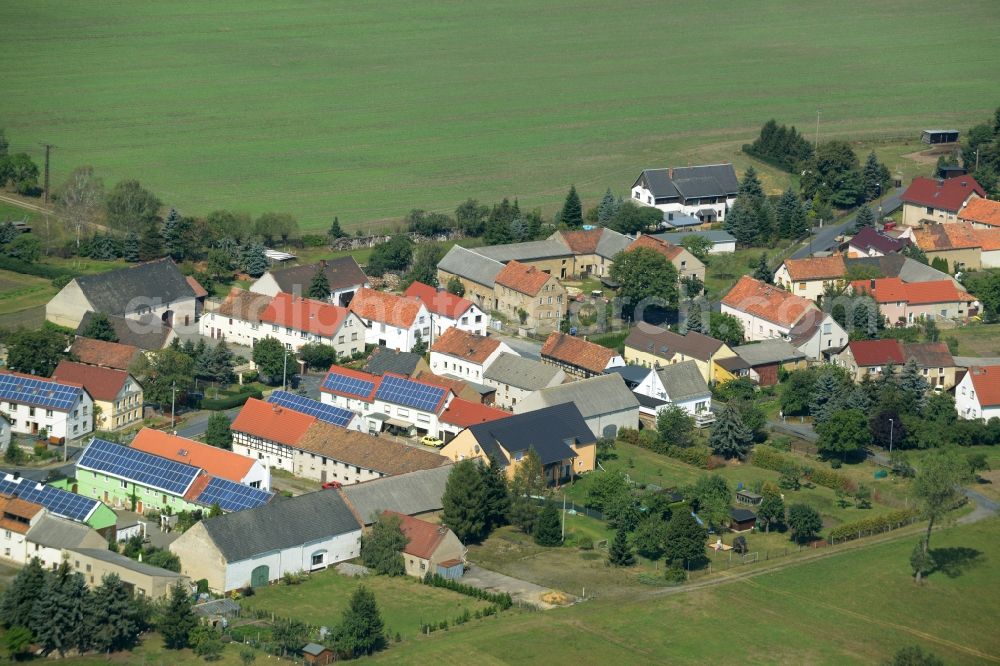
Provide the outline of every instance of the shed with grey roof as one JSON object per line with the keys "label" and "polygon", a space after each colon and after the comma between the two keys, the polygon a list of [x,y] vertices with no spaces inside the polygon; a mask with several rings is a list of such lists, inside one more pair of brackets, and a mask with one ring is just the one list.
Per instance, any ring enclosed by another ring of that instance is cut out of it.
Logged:
{"label": "shed with grey roof", "polygon": [[455,244],[438,263],[439,270],[471,281],[492,289],[495,283],[495,278],[503,268],[504,264],[499,261],[489,258],[470,250]]}
{"label": "shed with grey roof", "polygon": [[26,534],[26,542],[45,548],[50,548],[58,550],[86,547],[99,547],[107,545],[106,539],[88,525],[79,523],[49,514],[45,514],[38,518]]}
{"label": "shed with grey roof", "polygon": [[473,250],[475,253],[502,263],[506,263],[513,260],[523,262],[571,255],[572,252],[568,245],[559,238],[551,238],[546,240],[478,247]]}
{"label": "shed with grey roof", "polygon": [[736,238],[731,234],[723,230],[692,230],[666,232],[652,235],[657,239],[677,245],[681,245],[684,239],[690,236],[701,238],[710,242],[709,254],[735,253]]}
{"label": "shed with grey roof", "polygon": [[606,374],[543,389],[534,393],[514,407],[515,413],[519,414],[550,406],[568,403],[575,405],[596,437],[615,438],[621,428],[639,428],[639,403],[620,374]]}
{"label": "shed with grey roof", "polygon": [[377,516],[384,511],[391,511],[413,516],[419,516],[439,511],[443,508],[442,499],[449,474],[454,466],[446,465],[441,467],[382,478],[343,487],[340,492],[357,517],[366,525],[372,524]]}
{"label": "shed with grey roof", "polygon": [[187,585],[189,578],[184,575],[137,561],[118,553],[108,550],[105,543],[105,548],[77,548],[68,550],[68,560],[76,572],[84,576],[86,583],[92,587],[100,584],[103,577],[112,574],[117,575],[127,590],[137,595],[158,599],[166,595],[171,587],[180,582]]}
{"label": "shed with grey roof", "polygon": [[531,359],[503,352],[486,369],[483,376],[485,384],[495,389],[494,404],[505,409],[513,409],[514,405],[522,401],[535,391],[562,384],[566,379],[566,373],[560,368]]}

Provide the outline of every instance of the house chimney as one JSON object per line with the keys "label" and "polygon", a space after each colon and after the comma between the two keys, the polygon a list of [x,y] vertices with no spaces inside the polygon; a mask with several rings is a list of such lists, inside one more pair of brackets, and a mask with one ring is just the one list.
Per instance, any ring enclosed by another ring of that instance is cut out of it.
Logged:
{"label": "house chimney", "polygon": [[668,178],[673,181],[674,171],[673,167],[669,167],[668,170]]}
{"label": "house chimney", "polygon": [[871,280],[870,278],[870,288],[873,292],[875,289],[876,285],[876,281],[873,277]]}
{"label": "house chimney", "polygon": [[937,178],[936,181],[937,187],[939,188],[943,187],[944,183],[944,179],[941,178]]}

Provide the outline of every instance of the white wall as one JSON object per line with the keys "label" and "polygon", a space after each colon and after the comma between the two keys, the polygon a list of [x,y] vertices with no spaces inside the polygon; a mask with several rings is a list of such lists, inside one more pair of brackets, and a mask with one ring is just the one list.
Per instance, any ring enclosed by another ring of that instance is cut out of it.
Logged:
{"label": "white wall", "polygon": [[995,417],[1000,418],[1000,406],[981,407],[975,392],[970,371],[963,378],[955,388],[955,400],[956,410],[959,418],[971,420],[979,419],[988,420]]}
{"label": "white wall", "polygon": [[259,278],[248,288],[250,292],[273,296],[277,295],[280,291],[278,284],[269,271]]}
{"label": "white wall", "polygon": [[26,563],[28,546],[26,535],[10,530],[0,528],[0,557],[8,561],[22,564]]}
{"label": "white wall", "polygon": [[317,342],[334,347],[337,352],[338,356],[347,356],[364,350],[367,334],[363,320],[352,312],[346,316],[339,329],[331,336],[321,336],[297,329],[269,323],[261,323],[259,337],[272,337],[278,340],[288,349],[297,351],[305,344]]}
{"label": "white wall", "polygon": [[[264,466],[269,469],[275,468],[294,473],[294,448],[234,430],[233,431],[233,452],[258,460]],[[268,481],[271,474],[268,470]]]}
{"label": "white wall", "polygon": [[485,336],[489,329],[491,317],[478,306],[473,304],[456,319],[443,315],[430,313],[430,317],[433,327],[433,339],[435,340],[450,328],[456,327],[461,330]]}
{"label": "white wall", "polygon": [[[352,532],[265,554],[245,560],[228,563],[225,573],[225,592],[250,585],[251,572],[258,566],[265,565],[269,566],[269,581],[278,581],[285,573],[307,572],[324,569],[333,564],[359,557],[361,528]],[[318,553],[323,553],[323,563],[316,565],[312,564],[312,555]]]}
{"label": "white wall", "polygon": [[478,383],[483,383],[483,375],[485,371],[501,353],[506,353],[519,356],[520,355],[502,341],[498,346],[481,364],[444,353],[431,351],[430,356],[430,370],[437,375],[450,375]]}
{"label": "white wall", "polygon": [[300,450],[296,450],[294,456],[295,476],[314,480],[321,483],[337,481],[343,485],[349,485],[375,479],[382,478],[385,474],[362,466],[358,466],[310,452]]}
{"label": "white wall", "polygon": [[270,326],[238,318],[221,315],[214,311],[203,314],[199,322],[199,334],[217,340],[223,339],[229,343],[235,343],[250,347],[259,339],[266,337],[265,328],[269,330]]}
{"label": "white wall", "polygon": [[[82,437],[93,431],[93,401],[88,393],[84,391],[80,399],[70,410],[65,412],[38,407],[33,408],[23,403],[15,403],[17,408],[12,408],[11,403],[5,401],[0,404],[0,408],[10,421],[13,433],[33,435],[32,424],[37,424],[37,430],[46,429],[49,437],[64,437],[71,439]],[[34,415],[30,415],[33,409]]]}
{"label": "white wall", "polygon": [[605,437],[614,438],[622,428],[638,429],[639,425],[639,406],[630,409],[598,414],[585,419],[588,426],[597,438]]}
{"label": "white wall", "polygon": [[679,212],[697,218],[696,212],[706,208],[711,208],[715,210],[719,222],[723,221],[727,212],[735,202],[736,198],[726,198],[724,202],[687,205],[676,202],[656,204],[653,195],[647,190],[637,184],[632,190],[631,196],[634,203],[656,208],[665,212]]}
{"label": "white wall", "polygon": [[738,319],[743,325],[746,341],[759,341],[779,337],[784,337],[788,335],[790,331],[790,327],[785,327],[754,316],[748,313],[733,308],[723,303],[720,308],[722,313],[732,315]]}
{"label": "white wall", "polygon": [[270,471],[264,462],[256,456],[248,455],[247,457],[255,458],[255,461],[251,468],[241,481],[242,484],[270,491]]}
{"label": "white wall", "polygon": [[825,315],[816,332],[811,338],[797,348],[812,360],[821,360],[823,351],[830,351],[841,348],[849,342],[849,334],[829,315]]}
{"label": "white wall", "polygon": [[651,371],[637,387],[632,392],[653,398],[667,401],[667,405],[659,406],[656,411],[658,412],[670,404],[676,404],[682,407],[692,415],[710,408],[711,400],[711,393],[709,392],[697,397],[675,402],[669,395],[668,388],[664,386],[659,376],[655,371]]}

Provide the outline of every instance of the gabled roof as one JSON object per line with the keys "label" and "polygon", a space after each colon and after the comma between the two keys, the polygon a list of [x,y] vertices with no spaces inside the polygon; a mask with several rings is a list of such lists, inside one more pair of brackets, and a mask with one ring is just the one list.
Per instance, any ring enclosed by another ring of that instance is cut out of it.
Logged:
{"label": "gabled roof", "polygon": [[451,392],[448,388],[415,380],[406,377],[388,373],[382,376],[373,396],[378,400],[423,411],[428,411],[440,414]]}
{"label": "gabled roof", "polygon": [[608,228],[600,227],[595,229],[575,231],[557,231],[550,239],[560,237],[574,255],[584,255],[593,254],[610,259],[623,250],[632,242],[632,238]]}
{"label": "gabled roof", "polygon": [[239,483],[243,481],[254,465],[254,459],[226,450],[189,439],[150,428],[143,428],[133,439],[130,445],[132,448],[175,461],[199,467],[211,475]]}
{"label": "gabled roof", "polygon": [[230,317],[244,321],[259,322],[264,311],[270,304],[272,300],[271,296],[256,293],[234,287],[230,291],[225,300],[214,312],[221,317]]}
{"label": "gabled roof", "polygon": [[530,296],[536,296],[552,276],[532,265],[524,264],[512,259],[496,276],[495,283],[501,285]]}
{"label": "gabled roof", "polygon": [[253,398],[249,398],[231,425],[233,430],[289,446],[295,446],[312,424],[316,421],[315,417]]}
{"label": "gabled roof", "polygon": [[610,368],[605,371],[608,374],[619,374],[625,381],[627,386],[632,389],[648,377],[649,373],[654,371],[650,368],[643,366],[629,364],[627,365]]}
{"label": "gabled roof", "polygon": [[847,273],[842,255],[834,255],[827,257],[814,257],[799,259],[786,259],[784,265],[793,281],[805,281],[842,278]]}
{"label": "gabled roof", "polygon": [[458,245],[454,245],[438,263],[438,269],[482,285],[492,289],[497,275],[505,267],[501,262],[491,259]]}
{"label": "gabled roof", "polygon": [[130,376],[128,372],[111,368],[91,366],[66,360],[62,360],[53,372],[52,377],[56,381],[82,385],[95,400],[108,401],[113,402],[121,392]]}
{"label": "gabled roof", "polygon": [[673,244],[680,245],[684,238],[690,236],[694,236],[708,240],[714,244],[735,242],[736,238],[731,234],[723,230],[684,230],[686,231],[670,232],[653,234],[654,237],[664,240]]}
{"label": "gabled roof", "polygon": [[723,304],[734,309],[785,327],[792,327],[806,311],[817,308],[811,301],[748,276],[743,276],[722,300]]}
{"label": "gabled roof", "polygon": [[905,362],[902,345],[897,339],[883,339],[881,340],[853,340],[847,345],[856,364],[861,367],[878,366],[883,366],[891,362],[897,365],[901,365]]}
{"label": "gabled roof", "polygon": [[971,223],[961,222],[944,224],[930,224],[923,228],[913,230],[915,242],[923,251],[928,252],[964,249],[981,248],[984,238],[988,238],[997,232],[990,230],[975,230]]}
{"label": "gabled roof", "polygon": [[724,342],[695,331],[688,331],[684,336],[645,322],[639,321],[630,331],[624,342],[625,346],[641,352],[653,354],[666,360],[670,360],[678,353],[693,358],[707,362],[711,356],[724,346]]}
{"label": "gabled roof", "polygon": [[[382,376],[375,375],[343,366],[333,365],[329,370],[320,387],[320,391],[336,395],[368,401],[372,401],[380,384]],[[383,376],[395,374],[386,372]]]}
{"label": "gabled roof", "polygon": [[[145,314],[138,317],[129,317],[127,320],[124,316],[108,315],[108,320],[114,331],[119,343],[134,346],[140,349],[153,351],[161,349],[166,345],[172,331],[159,317],[152,314]],[[94,315],[92,311],[85,312],[75,333],[79,337],[87,330]]]}
{"label": "gabled roof", "polygon": [[479,247],[474,249],[477,254],[504,263],[515,261],[527,262],[542,259],[567,256],[572,253],[568,245],[557,235],[545,240],[531,241]]}
{"label": "gabled roof", "polygon": [[285,292],[279,292],[261,314],[261,321],[324,337],[331,337],[338,332],[349,314],[348,309],[317,300],[297,297]]}
{"label": "gabled roof", "polygon": [[917,365],[923,368],[942,367],[955,367],[955,361],[946,343],[942,342],[929,342],[925,343],[903,343],[903,350],[904,356],[908,362],[911,358],[916,361]]}
{"label": "gabled roof", "polygon": [[479,403],[473,402],[459,398],[454,398],[439,419],[443,422],[463,428],[473,425],[507,418],[511,417],[511,413]]}
{"label": "gabled roof", "polygon": [[428,371],[422,371],[413,378],[418,381],[443,387],[449,389],[457,396],[461,394],[466,388],[473,390],[481,396],[495,393],[495,387],[464,380],[458,377],[450,375],[436,375],[432,372]]}
{"label": "gabled roof", "polygon": [[272,277],[282,292],[300,295],[306,293],[318,269],[322,267],[332,292],[338,290],[361,286],[367,282],[367,277],[357,263],[353,256],[348,255],[341,257],[322,261],[318,263],[291,267],[270,271]]}
{"label": "gabled roof", "polygon": [[372,375],[381,375],[387,372],[391,372],[402,375],[412,376],[423,358],[420,354],[393,350],[383,346],[374,347],[371,355],[362,370]]}
{"label": "gabled roof", "polygon": [[972,302],[976,300],[967,292],[957,287],[952,280],[945,280],[912,284],[906,283],[897,278],[883,278],[872,280],[859,280],[852,282],[851,286],[855,293],[870,294],[879,303],[905,302],[912,305],[959,302]]}
{"label": "gabled roof", "polygon": [[85,543],[90,535],[96,535],[100,538],[94,530],[87,525],[53,515],[44,515],[38,519],[27,532],[27,539],[32,542],[47,547],[61,550],[78,548]]}
{"label": "gabled roof", "polygon": [[666,241],[650,235],[641,235],[627,247],[626,251],[631,251],[642,248],[649,249],[665,257],[667,260],[672,262],[683,250],[680,246],[672,244]]}
{"label": "gabled roof", "polygon": [[450,462],[439,454],[406,445],[385,437],[379,437],[317,421],[310,426],[295,446],[304,451],[363,468],[373,470],[386,475],[393,475],[437,467]]}
{"label": "gabled roof", "polygon": [[889,236],[879,232],[871,227],[865,227],[850,239],[849,245],[865,252],[874,249],[884,254],[902,251],[909,243],[907,239],[900,239]]}
{"label": "gabled roof", "polygon": [[532,391],[540,389],[550,385],[556,377],[562,371],[558,368],[533,359],[524,358],[511,353],[504,352],[499,355],[484,372],[484,378],[493,381],[525,390]]}
{"label": "gabled roof", "polygon": [[958,211],[969,197],[974,193],[981,197],[985,197],[985,191],[972,176],[965,175],[947,179],[937,179],[922,177],[915,178],[905,192],[900,197],[902,202],[912,204],[950,211]]}
{"label": "gabled roof", "polygon": [[0,369],[0,400],[59,411],[66,412],[73,408],[82,396],[85,390],[81,384],[75,382],[63,381]]}
{"label": "gabled roof", "polygon": [[577,456],[567,442],[588,443],[595,441],[595,437],[577,407],[571,403],[564,403],[533,411],[514,415],[509,418],[472,426],[468,429],[486,455],[496,458],[498,463],[505,465],[509,462],[500,447],[512,454],[534,448],[544,466]]}
{"label": "gabled roof", "polygon": [[323,490],[277,501],[258,508],[241,511],[203,520],[202,524],[206,532],[228,563],[238,562],[266,553],[287,549],[349,533],[359,531],[361,526],[340,495],[334,490]]}
{"label": "gabled roof", "polygon": [[372,480],[343,487],[340,492],[366,525],[373,523],[380,512],[389,510],[412,515],[441,510],[443,506],[442,499],[449,474],[453,468],[453,464],[446,464],[440,467]]}
{"label": "gabled roof", "polygon": [[742,345],[732,348],[735,353],[752,367],[781,363],[792,362],[805,359],[806,355],[784,339],[774,338],[750,344]]}
{"label": "gabled roof", "polygon": [[194,293],[196,298],[203,298],[207,297],[208,293],[206,289],[192,276],[187,276],[186,280]]}
{"label": "gabled roof", "polygon": [[472,301],[451,293],[446,290],[440,289],[418,282],[414,282],[404,291],[404,296],[417,299],[422,302],[429,312],[453,319],[458,319],[474,305]]}
{"label": "gabled roof", "polygon": [[657,370],[657,374],[668,396],[672,402],[679,402],[701,397],[710,396],[711,392],[700,371],[695,361],[686,361],[679,363],[669,364]]}
{"label": "gabled roof", "polygon": [[10,496],[0,495],[0,529],[11,531],[20,534],[25,534],[29,531],[31,519],[44,509],[41,505],[29,502]]}
{"label": "gabled roof", "polygon": [[458,328],[453,327],[446,330],[434,343],[430,348],[431,352],[444,354],[478,364],[484,363],[499,347],[501,343],[498,339],[479,335]]}
{"label": "gabled roof", "polygon": [[400,529],[409,541],[403,549],[403,553],[422,559],[428,560],[432,558],[435,551],[450,531],[447,527],[429,522],[404,514],[386,510],[386,515],[398,518],[400,522]]}
{"label": "gabled roof", "polygon": [[973,366],[968,369],[968,374],[971,379],[978,403],[983,407],[991,407],[1000,406],[1000,366]]}
{"label": "gabled roof", "polygon": [[879,257],[846,258],[845,263],[848,269],[864,266],[875,269],[880,273],[879,277],[897,277],[908,283],[915,283],[942,280],[955,280],[951,276],[929,266],[899,254],[891,254]]}
{"label": "gabled roof", "polygon": [[584,340],[581,338],[556,331],[550,334],[541,348],[541,357],[581,368],[594,373],[603,373],[612,359],[618,355],[616,350]]}
{"label": "gabled roof", "polygon": [[1000,227],[1000,201],[995,201],[982,198],[974,198],[959,212],[958,216],[960,220],[985,225],[992,227]]}
{"label": "gabled roof", "polygon": [[585,420],[594,416],[638,408],[638,402],[620,374],[611,373],[592,377],[542,389],[533,395],[542,405],[550,406],[568,403],[573,403]]}
{"label": "gabled roof", "polygon": [[86,338],[77,337],[70,348],[70,354],[84,364],[107,367],[126,371],[141,352],[137,346]]}
{"label": "gabled roof", "polygon": [[719,196],[731,197],[737,194],[739,186],[733,164],[724,164],[654,169],[645,169],[639,179],[644,176],[651,192],[656,199],[669,198],[682,196],[686,199]]}
{"label": "gabled roof", "polygon": [[123,315],[136,310],[139,304],[148,305],[156,303],[166,304],[196,298],[195,291],[170,258],[164,258],[103,273],[76,277],[75,281],[91,305],[98,311],[109,315]]}
{"label": "gabled roof", "polygon": [[356,293],[350,303],[350,310],[366,321],[374,321],[387,324],[399,328],[408,329],[413,325],[419,313],[424,309],[422,304],[418,301],[389,293],[362,287]]}

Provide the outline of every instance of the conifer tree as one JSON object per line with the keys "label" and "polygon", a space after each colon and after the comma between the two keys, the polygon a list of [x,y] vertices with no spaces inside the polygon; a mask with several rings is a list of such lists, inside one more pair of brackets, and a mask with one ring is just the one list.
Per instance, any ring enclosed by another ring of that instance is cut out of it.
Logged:
{"label": "conifer tree", "polygon": [[709,439],[709,445],[715,454],[728,458],[736,458],[745,459],[753,443],[753,432],[744,425],[739,410],[728,403],[723,409],[712,429]]}
{"label": "conifer tree", "polygon": [[505,470],[491,457],[489,463],[480,465],[480,474],[482,475],[487,515],[488,530],[492,530],[508,523],[511,506],[510,495]]}
{"label": "conifer tree", "polygon": [[542,464],[536,451],[532,447],[517,466],[511,484],[511,522],[516,525],[527,534],[532,534],[539,510],[533,498],[545,495],[547,485]]}
{"label": "conifer tree", "polygon": [[765,198],[764,191],[756,172],[753,166],[749,166],[745,172],[743,179],[739,182],[738,196],[744,196],[749,198],[752,202],[757,203]]}
{"label": "conifer tree", "polygon": [[347,235],[343,231],[339,222],[339,217],[335,217],[327,233],[332,240],[336,240]]}
{"label": "conifer tree", "polygon": [[93,591],[88,616],[88,628],[91,644],[94,649],[101,652],[117,651],[131,648],[136,644],[142,623],[138,609],[130,594],[125,588],[117,574],[108,574],[103,577],[100,585]]}
{"label": "conifer tree", "polygon": [[48,576],[40,598],[33,609],[33,617],[29,627],[45,655],[56,651],[63,657],[69,649],[86,649],[89,639],[85,624],[85,609],[88,603],[88,595],[82,575],[72,571],[67,560],[64,559],[53,573]]}
{"label": "conifer tree", "polygon": [[538,518],[534,526],[533,535],[536,544],[547,547],[552,547],[560,545],[562,541],[560,512],[554,502],[547,502],[539,513]]}
{"label": "conifer tree", "polygon": [[813,397],[810,403],[810,413],[816,425],[823,422],[839,406],[842,392],[840,383],[831,372],[823,372],[817,379],[813,388]]}
{"label": "conifer tree", "polygon": [[209,357],[209,365],[208,367],[211,378],[225,386],[231,384],[235,379],[235,357],[233,352],[229,349],[225,340],[220,340],[211,351]]}
{"label": "conifer tree", "polygon": [[854,232],[856,233],[867,227],[875,227],[875,218],[874,214],[867,204],[863,204],[857,211],[855,219]]}
{"label": "conifer tree", "polygon": [[696,301],[692,301],[688,307],[686,322],[686,327],[688,331],[703,332],[703,322],[701,305]]}
{"label": "conifer tree", "polygon": [[148,222],[143,229],[139,241],[138,255],[140,261],[150,261],[160,258],[164,255],[162,238],[155,222]]}
{"label": "conifer tree", "polygon": [[313,276],[307,292],[307,296],[313,299],[325,301],[329,299],[330,295],[330,285],[326,275],[322,264],[319,264]]}
{"label": "conifer tree", "polygon": [[890,176],[888,168],[878,161],[876,154],[873,151],[869,153],[862,171],[863,193],[865,201],[871,201],[886,193],[883,190]]}
{"label": "conifer tree", "polygon": [[34,609],[42,595],[46,582],[47,573],[43,568],[38,558],[32,558],[17,574],[4,593],[0,602],[0,624],[6,627],[22,626],[26,627],[30,626],[34,615]]}
{"label": "conifer tree", "polygon": [[757,217],[754,203],[745,196],[739,196],[726,216],[723,227],[732,234],[741,246],[752,246],[757,239]]}
{"label": "conifer tree", "polygon": [[768,264],[766,253],[761,253],[752,275],[755,279],[768,283],[771,283],[773,279],[773,273]]}
{"label": "conifer tree", "polygon": [[244,249],[241,258],[241,264],[243,271],[252,277],[259,277],[264,274],[267,270],[268,265],[266,256],[264,246],[258,243],[249,243]]}
{"label": "conifer tree", "polygon": [[163,637],[164,645],[167,649],[183,649],[188,647],[190,633],[199,622],[192,609],[193,603],[191,596],[188,592],[184,583],[179,581],[170,589],[167,601],[157,628]]}
{"label": "conifer tree", "polygon": [[612,193],[610,188],[608,188],[601,201],[598,208],[598,223],[602,226],[608,226],[618,211],[619,207],[619,203]]}
{"label": "conifer tree", "polygon": [[182,219],[178,212],[175,208],[171,208],[163,223],[162,230],[163,245],[167,254],[172,257],[175,261],[181,261],[184,257]]}
{"label": "conifer tree", "polygon": [[127,262],[134,263],[140,261],[140,240],[138,234],[133,231],[129,231],[126,235],[123,244],[123,257]]}
{"label": "conifer tree", "polygon": [[582,204],[574,184],[569,190],[560,215],[560,221],[569,227],[575,229],[583,226]]}
{"label": "conifer tree", "polygon": [[443,510],[442,523],[451,529],[462,542],[479,542],[487,535],[489,522],[486,504],[486,491],[477,461],[470,459],[458,462],[449,474],[442,500]]}
{"label": "conifer tree", "polygon": [[374,595],[365,585],[360,585],[351,597],[349,605],[344,611],[340,625],[337,632],[336,643],[338,650],[344,655],[350,658],[371,654],[385,647],[385,627]]}
{"label": "conifer tree", "polygon": [[684,507],[673,512],[671,519],[667,526],[664,556],[667,562],[681,566],[687,565],[693,567],[699,566],[705,560],[705,541],[707,533],[705,529],[698,524],[688,508]]}
{"label": "conifer tree", "polygon": [[911,358],[904,366],[898,377],[898,384],[899,388],[906,396],[913,411],[918,411],[922,409],[926,403],[927,394],[929,387],[928,383],[917,364],[915,359]]}
{"label": "conifer tree", "polygon": [[775,212],[776,216],[778,237],[785,239],[795,239],[804,235],[808,230],[808,219],[805,208],[797,194],[789,187],[782,195],[778,202]]}
{"label": "conifer tree", "polygon": [[625,529],[618,529],[609,547],[609,563],[614,566],[623,567],[632,566],[635,562],[635,558]]}

